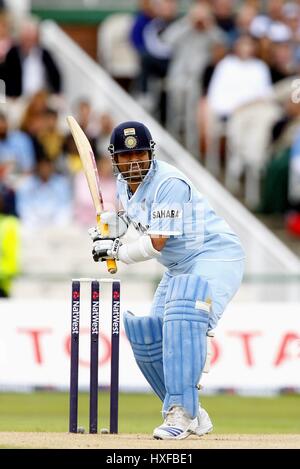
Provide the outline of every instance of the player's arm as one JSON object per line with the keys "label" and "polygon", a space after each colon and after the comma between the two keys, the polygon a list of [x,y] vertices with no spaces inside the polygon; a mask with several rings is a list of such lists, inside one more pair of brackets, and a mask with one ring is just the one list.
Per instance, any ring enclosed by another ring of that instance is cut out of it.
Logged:
{"label": "player's arm", "polygon": [[152,244],[154,249],[160,252],[164,247],[166,243],[168,238],[167,236],[163,236],[159,237],[150,236]]}
{"label": "player's arm", "polygon": [[170,236],[182,236],[182,220],[183,204],[189,201],[190,195],[190,187],[183,181],[176,178],[171,178],[165,181],[158,192],[152,208],[151,219],[151,223],[148,232],[132,242],[122,244],[119,239],[105,239],[95,240],[93,244],[93,257],[95,261],[102,260],[112,257],[125,263],[130,264],[140,262],[159,257]]}
{"label": "player's arm", "polygon": [[126,264],[131,264],[148,260],[159,257],[161,252],[153,246],[151,236],[144,234],[134,241],[122,244],[119,238],[112,239],[108,238],[102,238],[94,240],[92,254],[95,261],[104,261],[109,258],[114,258],[123,262]]}
{"label": "player's arm", "polygon": [[158,257],[165,244],[166,239],[159,238],[156,236],[152,238],[148,235],[145,234],[141,236],[135,241],[122,244],[120,238],[124,236],[128,229],[129,221],[124,211],[122,212],[103,212],[101,216],[102,221],[108,225],[109,237],[103,237],[97,227],[90,228],[89,233],[93,241],[93,247],[92,252],[93,258],[97,263],[99,260],[104,261],[111,258],[119,260],[127,264],[130,264],[147,260]]}

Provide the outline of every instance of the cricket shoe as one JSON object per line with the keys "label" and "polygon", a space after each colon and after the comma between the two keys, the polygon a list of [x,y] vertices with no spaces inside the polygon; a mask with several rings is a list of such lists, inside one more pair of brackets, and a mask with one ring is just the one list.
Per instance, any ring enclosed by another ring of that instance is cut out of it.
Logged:
{"label": "cricket shoe", "polygon": [[166,414],[163,424],[158,427],[154,429],[153,436],[155,439],[168,440],[178,439],[183,439],[194,433],[198,425],[198,418],[191,419],[182,407],[178,406],[172,406]]}
{"label": "cricket shoe", "polygon": [[193,433],[199,436],[202,436],[206,434],[211,432],[213,429],[213,425],[207,411],[199,406],[199,411],[197,417],[197,426]]}

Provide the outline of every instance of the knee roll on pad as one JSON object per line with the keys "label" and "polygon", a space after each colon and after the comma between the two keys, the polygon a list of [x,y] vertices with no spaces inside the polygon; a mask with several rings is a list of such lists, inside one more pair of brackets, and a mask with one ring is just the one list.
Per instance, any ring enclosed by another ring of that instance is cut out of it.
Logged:
{"label": "knee roll on pad", "polygon": [[140,317],[134,316],[131,312],[127,311],[124,315],[124,325],[126,334],[132,348],[136,362],[144,376],[158,397],[163,401],[166,393],[164,382],[162,344],[162,318],[151,316]]}
{"label": "knee roll on pad", "polygon": [[206,334],[208,329],[210,306],[210,292],[208,283],[198,276],[193,274],[174,276],[171,281],[167,290],[163,330],[163,354],[165,385],[167,393],[164,402],[163,411],[166,412],[172,405],[183,406],[193,419],[198,413],[198,391],[197,387],[206,359]]}

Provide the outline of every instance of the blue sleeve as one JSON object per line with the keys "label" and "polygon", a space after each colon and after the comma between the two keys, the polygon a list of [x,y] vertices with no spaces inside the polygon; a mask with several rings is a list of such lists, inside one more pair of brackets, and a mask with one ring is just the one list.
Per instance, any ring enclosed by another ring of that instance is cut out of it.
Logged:
{"label": "blue sleeve", "polygon": [[152,205],[150,219],[150,226],[147,234],[155,235],[174,236],[179,236],[183,234],[183,222],[184,204],[187,204],[190,200],[191,190],[188,184],[184,181],[178,178],[172,177],[163,182],[159,188]]}
{"label": "blue sleeve", "polygon": [[19,131],[14,131],[11,138],[12,138],[13,145],[17,152],[18,156],[18,163],[22,172],[28,172],[33,171],[35,163],[34,147],[31,139],[26,133]]}
{"label": "blue sleeve", "polygon": [[136,17],[133,23],[133,26],[131,31],[130,32],[130,38],[131,42],[135,48],[140,53],[144,51],[145,47],[143,36],[143,31],[148,22],[152,19],[141,13],[136,16]]}

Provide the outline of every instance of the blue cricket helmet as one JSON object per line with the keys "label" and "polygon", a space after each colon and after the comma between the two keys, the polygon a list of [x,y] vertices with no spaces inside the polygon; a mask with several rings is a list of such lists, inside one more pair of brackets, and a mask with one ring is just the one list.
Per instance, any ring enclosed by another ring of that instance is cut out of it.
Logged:
{"label": "blue cricket helmet", "polygon": [[139,122],[133,121],[128,121],[120,124],[113,130],[110,141],[109,150],[112,155],[132,151],[148,151],[152,152],[155,144],[153,140],[150,132],[148,128],[143,124]]}

